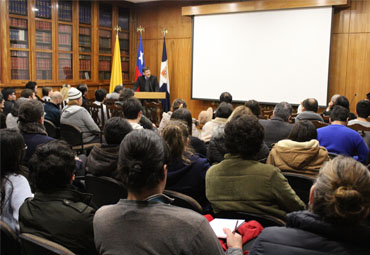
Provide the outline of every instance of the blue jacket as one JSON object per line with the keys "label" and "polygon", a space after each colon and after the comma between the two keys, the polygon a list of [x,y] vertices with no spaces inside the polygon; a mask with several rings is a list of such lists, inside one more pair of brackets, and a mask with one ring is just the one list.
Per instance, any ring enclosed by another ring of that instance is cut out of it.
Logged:
{"label": "blue jacket", "polygon": [[365,163],[369,150],[363,139],[360,134],[353,130],[343,125],[333,124],[328,126],[317,129],[317,139],[322,147],[323,146],[330,152],[342,155],[354,157],[360,161],[360,162]]}
{"label": "blue jacket", "polygon": [[46,102],[44,106],[45,118],[46,119],[54,123],[56,127],[58,127],[60,126],[60,122],[61,114],[59,109],[58,106],[51,102]]}
{"label": "blue jacket", "polygon": [[41,134],[29,133],[21,132],[22,135],[27,146],[26,154],[24,158],[24,163],[27,164],[29,160],[35,151],[37,146],[41,144],[44,144],[50,141],[54,140],[54,138]]}

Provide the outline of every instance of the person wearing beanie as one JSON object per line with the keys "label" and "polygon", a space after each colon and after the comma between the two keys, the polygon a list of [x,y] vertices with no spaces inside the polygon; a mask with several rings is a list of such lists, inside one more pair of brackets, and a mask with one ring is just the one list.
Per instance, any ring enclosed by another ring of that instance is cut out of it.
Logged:
{"label": "person wearing beanie", "polygon": [[62,111],[61,119],[60,124],[71,124],[76,126],[80,128],[83,133],[83,141],[86,145],[86,143],[100,143],[100,138],[98,134],[100,130],[96,123],[94,121],[89,113],[85,108],[81,107],[82,103],[82,92],[75,88],[70,88],[68,92],[68,100],[69,100],[68,104]]}

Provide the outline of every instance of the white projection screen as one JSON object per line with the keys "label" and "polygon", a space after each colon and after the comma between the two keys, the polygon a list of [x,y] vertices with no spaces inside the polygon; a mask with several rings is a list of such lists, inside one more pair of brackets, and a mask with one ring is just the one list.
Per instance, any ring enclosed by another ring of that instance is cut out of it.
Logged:
{"label": "white projection screen", "polygon": [[227,91],[231,93],[234,101],[244,101],[252,99],[265,103],[277,103],[283,101],[298,105],[304,98],[313,97],[317,99],[320,105],[325,105],[327,99],[329,64],[330,47],[332,16],[332,7],[319,7],[317,8],[308,8],[266,11],[246,12],[241,13],[194,16],[193,30],[192,99],[218,100],[221,93]]}

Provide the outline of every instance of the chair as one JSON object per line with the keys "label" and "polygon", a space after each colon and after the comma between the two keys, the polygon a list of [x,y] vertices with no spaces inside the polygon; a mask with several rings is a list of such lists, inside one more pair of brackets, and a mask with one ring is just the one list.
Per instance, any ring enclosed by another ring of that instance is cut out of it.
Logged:
{"label": "chair", "polygon": [[117,104],[112,104],[114,105],[107,105],[106,110],[107,111],[106,113],[107,119],[109,119],[113,117],[119,117],[123,118],[123,109],[121,105]]}
{"label": "chair", "polygon": [[203,208],[202,207],[196,200],[191,197],[186,195],[179,192],[168,190],[164,190],[163,194],[175,200],[170,204],[172,205],[184,208],[190,209],[197,212],[201,214],[203,212]]}
{"label": "chair", "polygon": [[266,116],[267,119],[270,119],[273,113],[273,110],[262,110],[262,116]]}
{"label": "chair", "polygon": [[158,127],[160,123],[162,114],[163,112],[163,107],[161,102],[145,101],[144,104],[145,116],[149,118],[152,122],[153,123]]}
{"label": "chair", "polygon": [[26,233],[24,233],[20,235],[20,236],[22,248],[22,254],[27,255],[74,255],[76,254],[63,246],[59,244],[41,237],[32,234]]}
{"label": "chair", "polygon": [[92,117],[94,121],[99,127],[102,131],[103,130],[105,122],[105,116],[103,108],[103,104],[99,105],[93,103],[93,104],[88,105],[87,108],[88,111]]}
{"label": "chair", "polygon": [[287,179],[289,183],[292,188],[304,203],[308,204],[309,200],[309,196],[311,187],[313,184],[316,178],[300,174],[293,173],[283,172],[283,174]]}
{"label": "chair", "polygon": [[85,184],[87,193],[91,193],[93,196],[93,203],[97,209],[104,205],[114,204],[118,202],[122,198],[127,198],[127,191],[123,185],[123,184],[116,180],[112,178],[104,176],[95,176],[88,173],[85,177]]}
{"label": "chair", "polygon": [[330,124],[321,121],[313,120],[312,122],[317,130],[317,128],[319,128],[324,127],[329,125]]}
{"label": "chair", "polygon": [[370,132],[370,127],[366,127],[360,124],[351,124],[353,125],[348,125],[347,127],[352,129],[360,133],[363,138],[366,134],[366,132]]}
{"label": "chair", "polygon": [[21,253],[20,246],[20,242],[18,237],[15,231],[12,230],[9,225],[4,222],[0,220],[1,240],[1,254],[5,254],[20,255]]}
{"label": "chair", "polygon": [[59,129],[56,127],[54,123],[48,120],[44,119],[44,126],[48,135],[48,136],[58,139],[60,135],[59,133]]}
{"label": "chair", "polygon": [[243,212],[227,211],[224,211],[214,214],[215,218],[237,219],[243,219],[246,221],[254,220],[260,223],[263,227],[276,226],[284,226],[285,222],[282,220],[276,217],[270,215],[266,215]]}
{"label": "chair", "polygon": [[[80,130],[80,128],[74,125],[70,124],[61,124],[60,127],[60,133],[61,139],[65,140],[71,146],[73,150],[82,151],[84,151],[84,149],[90,149],[97,144],[94,143],[86,144],[84,144],[83,139],[83,133],[85,133]],[[102,142],[102,139],[100,135],[100,142]]]}

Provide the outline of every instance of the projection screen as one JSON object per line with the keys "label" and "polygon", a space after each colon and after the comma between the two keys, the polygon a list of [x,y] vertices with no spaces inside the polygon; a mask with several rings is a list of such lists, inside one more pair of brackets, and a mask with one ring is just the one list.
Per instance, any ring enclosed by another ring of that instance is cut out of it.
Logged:
{"label": "projection screen", "polygon": [[329,64],[332,15],[332,7],[320,7],[318,8],[309,8],[265,11],[196,16],[194,17],[193,28],[192,88],[192,99],[201,99],[218,100],[221,93],[228,90],[233,96],[233,100],[242,101],[252,99],[266,103],[275,103],[283,101],[287,101],[293,104],[298,104],[304,99],[310,97],[316,98],[320,105],[325,105],[327,99]]}

